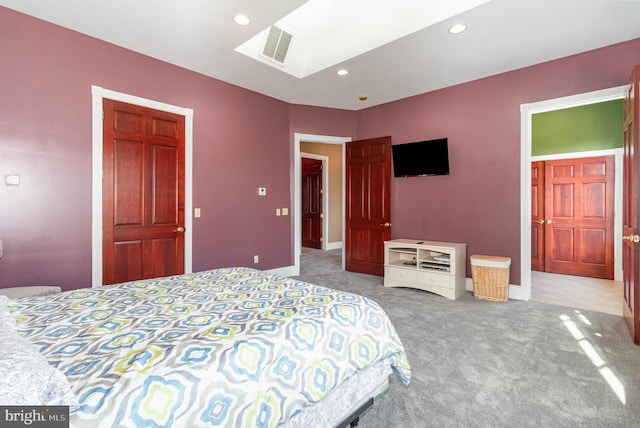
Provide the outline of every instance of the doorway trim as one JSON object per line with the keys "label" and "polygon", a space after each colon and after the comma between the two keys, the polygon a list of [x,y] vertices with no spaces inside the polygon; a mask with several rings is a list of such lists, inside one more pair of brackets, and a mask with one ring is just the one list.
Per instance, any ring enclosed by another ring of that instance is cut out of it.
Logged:
{"label": "doorway trim", "polygon": [[103,105],[103,99],[105,98],[185,116],[185,240],[184,263],[185,273],[192,273],[192,210],[193,200],[192,196],[193,182],[193,110],[106,89],[92,84],[92,223],[92,287],[102,287],[102,195]]}
{"label": "doorway trim", "polygon": [[[302,142],[330,144],[338,144],[342,145],[342,191],[343,195],[342,218],[342,223],[344,226],[345,216],[344,198],[345,186],[345,165],[346,143],[352,141],[352,137],[327,136],[311,134],[296,133],[294,135],[294,148],[293,161],[294,165],[293,178],[293,193],[292,197],[294,210],[294,231],[293,233],[294,241],[293,245],[294,249],[293,271],[292,276],[296,276],[300,275],[301,237],[301,157],[301,151],[300,146]],[[344,245],[343,247],[342,267],[344,270]],[[325,249],[326,242],[323,246]]]}
{"label": "doorway trim", "polygon": [[[328,184],[328,165],[329,157],[312,153],[302,152],[300,154],[300,158],[306,158],[322,161],[322,197],[321,195],[322,202],[322,233],[321,250],[327,250],[328,228],[329,220],[330,218],[328,210],[329,192],[330,190]],[[301,210],[300,213],[302,215]]]}
{"label": "doorway trim", "polygon": [[[615,100],[624,98],[624,86],[617,87],[569,96],[532,103],[521,104],[520,108],[521,114],[521,175],[520,179],[521,185],[521,237],[521,282],[520,286],[510,286],[509,294],[515,299],[531,300],[531,230],[530,226],[531,214],[531,152],[532,146],[531,135],[533,114],[597,103]],[[614,214],[614,225],[616,217],[622,214],[617,210]],[[618,163],[616,159],[616,171],[618,168]]]}

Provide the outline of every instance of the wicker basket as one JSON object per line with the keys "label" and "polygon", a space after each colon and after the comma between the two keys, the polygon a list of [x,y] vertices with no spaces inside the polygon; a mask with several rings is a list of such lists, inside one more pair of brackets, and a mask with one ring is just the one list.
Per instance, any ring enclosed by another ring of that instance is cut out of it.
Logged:
{"label": "wicker basket", "polygon": [[474,297],[491,301],[506,302],[508,298],[509,268],[512,260],[508,257],[473,255],[470,259],[471,263],[473,284],[473,289]]}

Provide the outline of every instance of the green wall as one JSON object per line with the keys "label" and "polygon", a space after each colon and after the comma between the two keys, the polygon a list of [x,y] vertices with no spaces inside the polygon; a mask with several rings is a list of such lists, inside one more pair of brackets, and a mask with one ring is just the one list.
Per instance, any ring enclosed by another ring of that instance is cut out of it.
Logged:
{"label": "green wall", "polygon": [[532,156],[621,148],[623,144],[622,128],[623,124],[623,99],[540,113],[532,115]]}

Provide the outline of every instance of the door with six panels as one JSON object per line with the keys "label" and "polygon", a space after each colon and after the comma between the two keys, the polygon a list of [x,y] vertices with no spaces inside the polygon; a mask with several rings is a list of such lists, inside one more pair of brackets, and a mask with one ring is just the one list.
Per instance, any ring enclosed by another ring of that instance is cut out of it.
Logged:
{"label": "door with six panels", "polygon": [[106,99],[103,102],[103,184],[102,188],[103,210],[103,284],[107,284],[179,274],[184,272],[185,118],[179,115]]}

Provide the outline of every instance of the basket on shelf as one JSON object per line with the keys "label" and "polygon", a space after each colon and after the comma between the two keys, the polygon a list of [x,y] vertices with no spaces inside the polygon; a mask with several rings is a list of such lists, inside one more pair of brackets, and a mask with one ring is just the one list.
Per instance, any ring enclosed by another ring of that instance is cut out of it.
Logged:
{"label": "basket on shelf", "polygon": [[508,299],[509,269],[511,262],[510,257],[489,256],[481,255],[473,255],[470,259],[471,263],[473,284],[473,291],[474,297],[491,301],[506,302]]}

